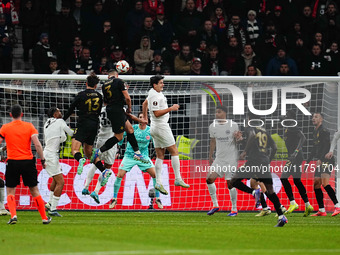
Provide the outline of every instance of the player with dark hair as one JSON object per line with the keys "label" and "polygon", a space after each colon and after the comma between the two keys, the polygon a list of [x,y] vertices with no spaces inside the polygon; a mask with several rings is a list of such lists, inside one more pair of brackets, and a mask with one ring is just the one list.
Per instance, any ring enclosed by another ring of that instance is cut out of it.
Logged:
{"label": "player with dark hair", "polygon": [[284,138],[287,150],[288,150],[288,159],[284,167],[284,170],[280,178],[286,194],[290,201],[290,205],[286,213],[291,213],[299,207],[295,200],[290,183],[287,179],[292,175],[294,183],[298,189],[299,193],[301,197],[305,203],[305,208],[304,217],[307,217],[314,209],[310,204],[308,198],[305,187],[301,181],[301,175],[302,173],[301,168],[303,160],[303,156],[302,147],[306,139],[304,135],[301,131],[297,126],[293,127],[294,122],[292,121],[296,119],[296,114],[294,110],[289,110],[285,117],[286,121],[286,125],[291,126],[284,129]]}
{"label": "player with dark hair", "polygon": [[[150,127],[143,121],[144,117],[141,111],[138,115],[138,119],[141,123],[133,125],[134,133],[136,137],[139,147],[144,158],[149,160],[149,164],[144,164],[140,162],[133,159],[134,153],[132,147],[128,142],[126,149],[123,159],[119,167],[117,176],[114,185],[114,190],[113,199],[111,200],[109,208],[114,208],[117,203],[117,198],[121,183],[122,180],[126,174],[126,173],[131,171],[133,167],[137,165],[139,169],[143,172],[149,173],[152,178],[152,180],[155,187],[156,183],[155,166],[151,161],[149,157],[149,145],[152,140],[150,133]],[[159,209],[164,209],[160,199],[160,195],[158,189],[155,193],[156,199],[155,201]],[[123,142],[123,139],[119,144],[120,146]],[[126,136],[126,133],[123,134]]]}
{"label": "player with dark hair", "polygon": [[46,165],[45,169],[48,174],[53,178],[52,182],[50,186],[50,197],[49,201],[45,206],[48,210],[48,215],[54,216],[61,217],[56,208],[60,199],[60,198],[64,184],[64,180],[61,166],[59,162],[59,156],[60,144],[66,141],[66,137],[65,132],[72,137],[73,131],[67,126],[65,121],[62,118],[62,114],[57,107],[52,107],[47,111],[48,118],[44,126],[44,134],[45,144],[44,153],[46,161]]}
{"label": "player with dark hair", "polygon": [[319,209],[317,213],[310,216],[327,216],[324,206],[323,197],[323,192],[321,188],[322,185],[330,198],[334,204],[335,210],[332,216],[335,216],[340,213],[340,204],[339,204],[334,190],[329,184],[329,180],[332,172],[335,166],[335,162],[334,157],[326,158],[326,154],[330,151],[330,134],[328,130],[322,125],[324,119],[321,113],[317,112],[313,113],[312,122],[315,128],[313,134],[313,147],[311,152],[306,162],[305,169],[306,171],[309,166],[309,162],[313,160],[314,157],[317,160],[316,165],[314,177],[314,189],[316,198],[318,203]]}
{"label": "player with dark hair", "polygon": [[[111,123],[114,135],[105,142],[105,144],[98,149],[94,149],[91,158],[91,163],[95,163],[97,167],[100,165],[102,165],[100,157],[101,154],[110,149],[116,144],[123,139],[124,130],[127,134],[127,140],[131,145],[133,149],[134,153],[134,159],[142,162],[148,165],[149,161],[145,159],[139,150],[138,144],[134,134],[133,128],[130,122],[126,117],[131,117],[131,99],[127,89],[128,89],[127,84],[123,80],[118,78],[118,71],[111,69],[108,74],[109,80],[104,83],[102,87],[102,91],[104,96],[104,100],[107,104],[106,108],[107,116]],[[127,107],[126,112],[124,107],[126,103]]]}
{"label": "player with dark hair", "polygon": [[[79,163],[77,169],[77,173],[81,174],[83,170],[83,166],[87,160],[81,155],[80,148],[84,144],[84,153],[87,158],[91,158],[93,146],[97,134],[99,123],[99,117],[102,107],[103,100],[102,96],[99,92],[95,91],[99,82],[99,78],[93,73],[87,77],[86,90],[79,92],[73,101],[63,119],[67,120],[77,107],[79,119],[77,123],[77,127],[74,133],[72,140],[72,154]],[[103,165],[101,164],[97,166],[102,173],[103,181],[107,180],[112,173],[110,169],[105,169]]]}
{"label": "player with dark hair", "polygon": [[[240,155],[240,159],[244,159],[247,154],[248,158],[247,162],[242,166],[238,170],[232,179],[231,184],[235,187],[247,193],[254,195],[257,203],[260,199],[260,189],[255,190],[249,187],[241,181],[245,178],[252,178],[258,181],[263,182],[266,188],[266,192],[265,193],[269,199],[273,203],[278,216],[278,224],[274,227],[283,227],[288,221],[286,217],[283,214],[281,207],[280,201],[273,188],[273,182],[269,166],[271,161],[275,155],[277,150],[276,144],[264,128],[255,125],[256,120],[260,118],[252,113],[250,113],[248,117],[249,120],[253,120],[252,125],[257,127],[249,127],[247,131],[247,141],[245,149]],[[271,150],[269,157],[268,154],[269,148]]]}
{"label": "player with dark hair", "polygon": [[41,216],[43,224],[49,224],[52,220],[46,215],[44,201],[41,196],[37,184],[38,184],[37,177],[37,170],[31,148],[31,143],[32,141],[40,158],[42,166],[46,167],[42,146],[38,138],[38,132],[32,124],[27,122],[22,121],[23,112],[20,105],[12,105],[10,116],[12,117],[12,122],[3,125],[0,130],[0,143],[4,140],[6,141],[7,157],[7,162],[5,175],[7,191],[7,203],[11,214],[11,218],[7,224],[17,224],[16,205],[15,196],[16,186],[20,184],[20,177],[22,177],[25,186],[28,186],[34,201]]}
{"label": "player with dark hair", "polygon": [[179,154],[173,135],[172,131],[168,123],[169,117],[169,112],[178,110],[180,106],[178,104],[168,107],[167,101],[166,97],[162,93],[164,85],[164,77],[160,75],[155,75],[150,78],[150,83],[151,89],[149,90],[147,99],[143,102],[143,110],[144,118],[147,118],[147,109],[148,107],[151,117],[151,135],[154,140],[154,144],[157,156],[155,164],[156,174],[156,182],[155,189],[159,191],[163,194],[167,195],[168,193],[164,188],[161,181],[163,161],[164,159],[166,149],[171,153],[171,161],[175,176],[175,186],[180,186],[186,188],[191,187],[183,181],[181,176]]}
{"label": "player with dark hair", "polygon": [[[209,160],[210,170],[206,178],[207,187],[213,203],[213,208],[206,215],[212,215],[220,209],[217,200],[215,180],[219,177],[221,178],[225,177],[226,178],[232,205],[231,211],[227,216],[237,216],[238,213],[237,208],[237,190],[231,185],[230,181],[233,175],[236,171],[238,159],[238,153],[237,142],[242,141],[242,133],[240,132],[237,124],[227,119],[227,109],[223,106],[217,106],[216,109],[214,122],[209,126],[210,140]],[[216,148],[216,157],[214,161],[213,155]]]}

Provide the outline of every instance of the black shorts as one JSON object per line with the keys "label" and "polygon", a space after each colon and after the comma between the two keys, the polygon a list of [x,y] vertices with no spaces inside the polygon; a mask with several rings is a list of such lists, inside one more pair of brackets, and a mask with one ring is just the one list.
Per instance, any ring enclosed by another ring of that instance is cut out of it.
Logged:
{"label": "black shorts", "polygon": [[97,135],[99,122],[92,121],[88,120],[90,121],[84,121],[77,123],[77,127],[73,135],[73,138],[78,141],[82,143],[82,144],[85,143],[89,145],[93,145],[96,137]]}
{"label": "black shorts", "polygon": [[296,179],[300,179],[302,174],[303,167],[302,166],[303,159],[302,155],[298,155],[294,161],[292,162],[288,160],[287,161],[282,171],[281,178],[282,179],[287,179],[292,175],[293,178]]}
{"label": "black shorts", "polygon": [[21,175],[25,186],[32,187],[37,186],[38,183],[37,178],[37,171],[35,163],[35,159],[31,159],[33,160],[7,160],[5,176],[6,182],[6,187],[14,188],[18,185],[20,184],[20,177]]}
{"label": "black shorts", "polygon": [[314,177],[321,177],[321,174],[327,174],[331,175],[335,167],[335,162],[334,157],[329,160],[326,160],[322,162],[320,166],[316,167],[314,175]]}
{"label": "black shorts", "polygon": [[111,123],[113,132],[116,134],[119,134],[124,132],[125,130],[125,123],[127,119],[125,113],[124,109],[121,107],[113,105],[106,107],[107,115],[107,116]]}
{"label": "black shorts", "polygon": [[248,161],[238,169],[234,177],[232,178],[245,179],[251,179],[251,178],[264,183],[267,184],[273,184],[272,177],[268,163],[261,163]]}

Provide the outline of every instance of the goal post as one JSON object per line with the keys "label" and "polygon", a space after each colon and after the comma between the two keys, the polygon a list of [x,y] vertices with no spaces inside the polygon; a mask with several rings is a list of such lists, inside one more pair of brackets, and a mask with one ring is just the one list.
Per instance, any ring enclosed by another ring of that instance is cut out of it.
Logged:
{"label": "goal post", "polygon": [[[184,180],[191,185],[190,189],[185,189],[174,186],[174,176],[169,155],[167,153],[163,166],[163,185],[169,192],[168,196],[160,196],[166,210],[209,210],[212,204],[205,180],[209,163],[209,148],[210,144],[209,125],[215,121],[215,107],[221,104],[228,109],[227,118],[237,123],[242,133],[248,124],[247,118],[249,111],[260,115],[263,125],[273,138],[278,148],[275,158],[271,164],[273,173],[275,189],[283,205],[288,206],[289,202],[279,179],[281,172],[275,172],[275,167],[284,166],[288,156],[283,137],[284,127],[282,123],[282,117],[287,110],[293,109],[297,112],[296,123],[307,139],[303,147],[305,160],[310,153],[312,146],[313,127],[309,113],[320,112],[324,115],[324,124],[330,132],[332,138],[340,124],[339,85],[340,77],[245,77],[223,76],[216,77],[208,76],[165,76],[163,93],[167,98],[168,105],[179,104],[181,109],[170,113],[170,125],[177,143],[180,147],[181,169]],[[75,95],[85,88],[86,75],[54,75],[0,74],[0,126],[11,121],[8,113],[12,105],[18,103],[23,107],[24,115],[23,120],[32,122],[39,132],[39,138],[43,145],[43,125],[47,118],[46,112],[50,106],[57,106],[64,114]],[[65,182],[64,191],[59,203],[60,209],[71,210],[93,209],[98,210],[109,209],[109,202],[112,198],[115,176],[111,177],[108,183],[99,193],[100,204],[95,203],[91,197],[80,194],[90,165],[88,161],[81,176],[76,174],[77,163],[70,154],[70,139],[62,148],[60,155]],[[122,183],[118,198],[117,210],[142,210],[148,208],[150,201],[147,191],[153,187],[150,177],[135,167],[126,176]],[[119,76],[129,85],[129,93],[131,97],[133,114],[138,114],[150,88],[149,80],[150,76],[136,76],[123,75]],[[231,210],[231,204],[226,181],[219,177],[216,182],[218,200],[222,210]],[[39,188],[45,202],[49,197],[48,187],[52,181],[44,170],[37,163],[38,171]],[[313,207],[317,208],[313,186],[313,173],[307,171],[301,175]],[[20,186],[17,197],[20,209],[32,209],[33,204],[27,188]],[[255,210],[253,197],[238,191],[238,210]],[[336,167],[332,174],[331,185],[336,188],[337,195],[340,199],[340,175]],[[299,210],[304,210],[303,202],[291,179],[295,199],[301,205]],[[333,210],[333,205],[325,192],[325,204],[327,210]],[[76,114],[66,121],[74,129],[77,118]],[[122,158],[118,158],[112,169],[116,176]],[[0,162],[0,177],[4,176],[5,164]],[[90,191],[94,189],[99,170],[90,186]],[[339,151],[336,147],[336,159],[340,158]],[[107,76],[100,76],[101,81],[107,80]],[[240,153],[244,147],[239,146]],[[239,165],[245,162],[240,160]]]}

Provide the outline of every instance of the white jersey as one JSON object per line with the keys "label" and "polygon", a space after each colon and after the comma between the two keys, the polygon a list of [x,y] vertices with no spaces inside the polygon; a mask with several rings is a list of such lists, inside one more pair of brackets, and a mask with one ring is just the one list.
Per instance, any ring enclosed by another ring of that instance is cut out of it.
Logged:
{"label": "white jersey", "polygon": [[158,125],[161,124],[167,124],[169,120],[169,113],[167,113],[159,117],[154,116],[154,111],[167,109],[168,107],[167,100],[165,96],[164,96],[162,92],[158,92],[154,89],[153,88],[149,90],[147,99],[148,101],[148,107],[151,118],[151,127],[156,124]]}
{"label": "white jersey", "polygon": [[337,131],[334,135],[333,139],[331,143],[330,152],[333,152],[337,144],[337,142],[340,138],[340,131]]}
{"label": "white jersey", "polygon": [[57,118],[49,118],[46,122],[44,126],[44,133],[45,147],[44,151],[53,153],[57,153],[59,151],[60,147],[60,143],[61,143],[65,142],[67,137],[66,136],[65,132],[71,136],[73,135],[73,130],[70,129],[67,125],[65,121],[61,118],[55,119]]}
{"label": "white jersey", "polygon": [[224,122],[220,122],[216,120],[209,127],[210,138],[216,138],[216,160],[224,162],[233,162],[237,161],[238,155],[238,150],[235,142],[234,141],[234,135],[233,137],[234,132],[239,130],[237,123],[233,122],[233,125],[230,124],[232,120],[227,120]]}
{"label": "white jersey", "polygon": [[98,135],[98,139],[107,139],[114,136],[114,132],[112,130],[112,126],[110,121],[107,117],[106,106],[103,106],[101,112],[99,119],[100,127]]}

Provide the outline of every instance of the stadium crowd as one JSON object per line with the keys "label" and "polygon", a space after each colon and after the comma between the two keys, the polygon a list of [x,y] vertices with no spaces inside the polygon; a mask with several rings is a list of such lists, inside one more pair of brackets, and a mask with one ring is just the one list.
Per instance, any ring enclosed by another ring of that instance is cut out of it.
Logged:
{"label": "stadium crowd", "polygon": [[[22,26],[23,53],[24,62],[32,61],[35,73],[70,73],[85,74],[94,71],[98,74],[104,74],[120,60],[127,60],[132,67],[129,74],[223,75],[301,75],[312,76],[335,75],[340,71],[338,46],[340,34],[340,16],[338,12],[339,0],[189,0],[10,0],[1,0],[0,5],[0,73],[12,73],[12,52],[17,42],[15,30],[16,26]],[[30,50],[32,50],[32,58],[30,61]]]}

